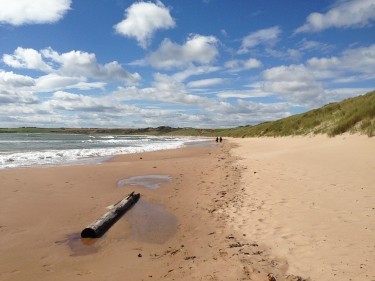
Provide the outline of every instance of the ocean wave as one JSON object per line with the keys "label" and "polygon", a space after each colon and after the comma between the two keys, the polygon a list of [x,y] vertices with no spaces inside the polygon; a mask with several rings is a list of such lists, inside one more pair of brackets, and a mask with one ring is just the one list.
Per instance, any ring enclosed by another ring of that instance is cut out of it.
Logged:
{"label": "ocean wave", "polygon": [[[184,146],[192,140],[189,138],[152,138],[152,142],[150,137],[136,140],[122,139],[112,139],[108,138],[106,144],[102,142],[102,147],[88,148],[62,149],[51,149],[32,151],[13,152],[5,153],[0,153],[0,169],[37,166],[47,166],[81,164],[87,163],[100,162],[116,155],[146,152],[179,148]],[[203,139],[192,139],[195,141],[208,141]],[[112,145],[116,143],[116,146],[109,146],[110,142]]]}

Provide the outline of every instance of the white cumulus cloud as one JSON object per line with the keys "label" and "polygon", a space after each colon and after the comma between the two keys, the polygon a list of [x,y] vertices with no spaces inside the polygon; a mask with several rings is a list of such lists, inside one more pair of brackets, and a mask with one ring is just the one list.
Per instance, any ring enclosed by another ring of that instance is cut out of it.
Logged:
{"label": "white cumulus cloud", "polygon": [[65,89],[77,89],[81,90],[100,89],[104,89],[106,83],[100,82],[89,82],[83,77],[75,77],[63,76],[56,74],[52,73],[40,77],[35,80],[35,90],[39,92],[50,92]]}
{"label": "white cumulus cloud", "polygon": [[51,48],[47,48],[40,51],[18,47],[13,54],[3,54],[3,62],[9,66],[16,68],[21,68],[37,70],[47,73],[54,73],[63,76],[79,76],[77,77],[85,76],[88,78],[102,79],[106,81],[119,80],[128,83],[134,83],[140,80],[140,77],[138,73],[130,73],[127,71],[116,61],[104,64],[98,64],[95,53],[89,53],[75,50],[65,53],[58,53]]}
{"label": "white cumulus cloud", "polygon": [[310,14],[307,18],[305,24],[297,29],[296,29],[295,33],[306,32],[318,32],[330,28],[338,28],[361,27],[367,25],[375,20],[375,0],[347,0],[343,1],[338,1],[336,6],[331,9],[325,14],[315,12]]}
{"label": "white cumulus cloud", "polygon": [[313,57],[307,61],[307,66],[314,72],[315,76],[318,76],[322,78],[333,78],[338,77],[342,78],[346,76],[351,75],[354,73],[361,74],[363,80],[375,79],[375,44],[369,46],[363,47],[354,48],[345,50],[340,56],[336,56],[319,58]]}
{"label": "white cumulus cloud", "polygon": [[2,0],[0,3],[0,23],[10,24],[11,25],[18,26],[28,24],[34,24],[53,23],[61,20],[66,13],[70,8],[71,0],[11,0]]}
{"label": "white cumulus cloud", "polygon": [[50,108],[54,110],[64,110],[71,111],[75,110],[82,111],[91,111],[102,112],[114,110],[115,106],[109,102],[111,101],[105,101],[105,100],[84,95],[71,93],[63,91],[58,91],[53,94],[52,98],[42,105]]}
{"label": "white cumulus cloud", "polygon": [[36,102],[36,99],[31,90],[30,92],[30,88],[34,86],[35,82],[32,77],[16,74],[12,72],[7,72],[0,69],[0,106],[4,105],[8,106],[8,104],[16,103],[21,104],[28,104]]}
{"label": "white cumulus cloud", "polygon": [[24,48],[18,47],[14,52],[12,55],[6,54],[3,55],[3,59],[4,63],[14,68],[21,68],[41,70],[41,71],[48,72],[52,71],[52,69],[48,64],[44,62],[41,54],[37,51],[33,49],[28,48]]}
{"label": "white cumulus cloud", "polygon": [[289,66],[281,66],[275,67],[265,70],[262,74],[264,79],[263,86],[264,91],[280,95],[285,100],[301,106],[314,107],[321,104],[324,97],[324,89],[322,84],[316,80],[312,72],[303,65],[291,65]]}
{"label": "white cumulus cloud", "polygon": [[218,54],[217,43],[218,42],[217,38],[213,36],[191,35],[183,45],[179,45],[167,39],[162,42],[158,50],[151,54],[146,58],[147,62],[152,66],[158,68],[162,68],[166,69],[170,68],[187,66],[191,63],[208,64],[215,60]]}
{"label": "white cumulus cloud", "polygon": [[11,88],[28,87],[32,86],[36,83],[32,77],[16,74],[12,72],[7,72],[3,70],[0,70],[0,89],[3,88]]}
{"label": "white cumulus cloud", "polygon": [[163,5],[164,4],[160,0],[156,4],[151,2],[137,2],[133,4],[125,10],[125,19],[120,22],[114,26],[115,31],[122,35],[135,38],[140,46],[145,49],[149,45],[153,35],[156,30],[163,29],[167,29],[175,27],[175,22],[170,13],[169,9]]}

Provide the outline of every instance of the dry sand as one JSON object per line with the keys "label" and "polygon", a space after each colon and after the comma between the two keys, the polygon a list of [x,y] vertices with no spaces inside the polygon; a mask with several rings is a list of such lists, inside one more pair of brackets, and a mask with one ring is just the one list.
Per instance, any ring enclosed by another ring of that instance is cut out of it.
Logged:
{"label": "dry sand", "polygon": [[243,173],[242,184],[246,187],[243,197],[243,204],[236,206],[233,227],[247,234],[254,239],[268,246],[273,254],[284,257],[289,261],[289,272],[320,281],[329,280],[375,280],[375,168],[375,138],[348,135],[332,138],[320,136],[310,138],[302,137],[237,139],[232,141],[240,145],[232,152],[241,159],[239,163],[248,169]]}
{"label": "dry sand", "polygon": [[[213,147],[193,147],[166,151],[120,156],[107,163],[96,165],[0,170],[0,280],[101,280],[303,280],[309,277],[313,280],[374,280],[374,161],[375,150],[374,139],[348,136],[331,139],[326,138],[232,139]],[[100,239],[80,239],[80,231],[107,211],[107,207],[126,196],[131,191],[141,192],[141,200]],[[148,189],[141,186],[117,186],[118,181],[132,177],[156,175],[171,179],[160,184],[160,188]]]}

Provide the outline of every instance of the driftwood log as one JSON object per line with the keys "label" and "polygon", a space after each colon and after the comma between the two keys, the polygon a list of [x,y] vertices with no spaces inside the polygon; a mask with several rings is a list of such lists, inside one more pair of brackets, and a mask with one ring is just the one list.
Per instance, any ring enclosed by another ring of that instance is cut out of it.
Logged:
{"label": "driftwood log", "polygon": [[115,204],[111,210],[106,213],[101,217],[97,220],[86,227],[81,233],[81,238],[97,238],[102,236],[121,216],[137,202],[140,197],[139,193],[136,194],[133,192],[126,197]]}

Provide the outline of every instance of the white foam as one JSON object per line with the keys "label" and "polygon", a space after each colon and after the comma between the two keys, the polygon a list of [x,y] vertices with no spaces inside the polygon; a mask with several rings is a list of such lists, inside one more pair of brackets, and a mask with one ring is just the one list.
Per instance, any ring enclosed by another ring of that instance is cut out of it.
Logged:
{"label": "white foam", "polygon": [[[32,151],[9,153],[0,153],[0,169],[9,168],[40,166],[68,165],[75,164],[81,164],[91,162],[100,162],[113,156],[121,154],[126,154],[146,152],[179,148],[184,146],[188,142],[193,141],[208,141],[204,139],[178,138],[161,138],[149,137],[142,139],[113,139],[109,137],[102,137],[98,140],[104,145],[102,147],[96,148],[68,149],[64,150],[56,150]],[[111,147],[106,147],[102,141],[112,145]],[[91,140],[95,141],[97,140],[91,137]]]}

